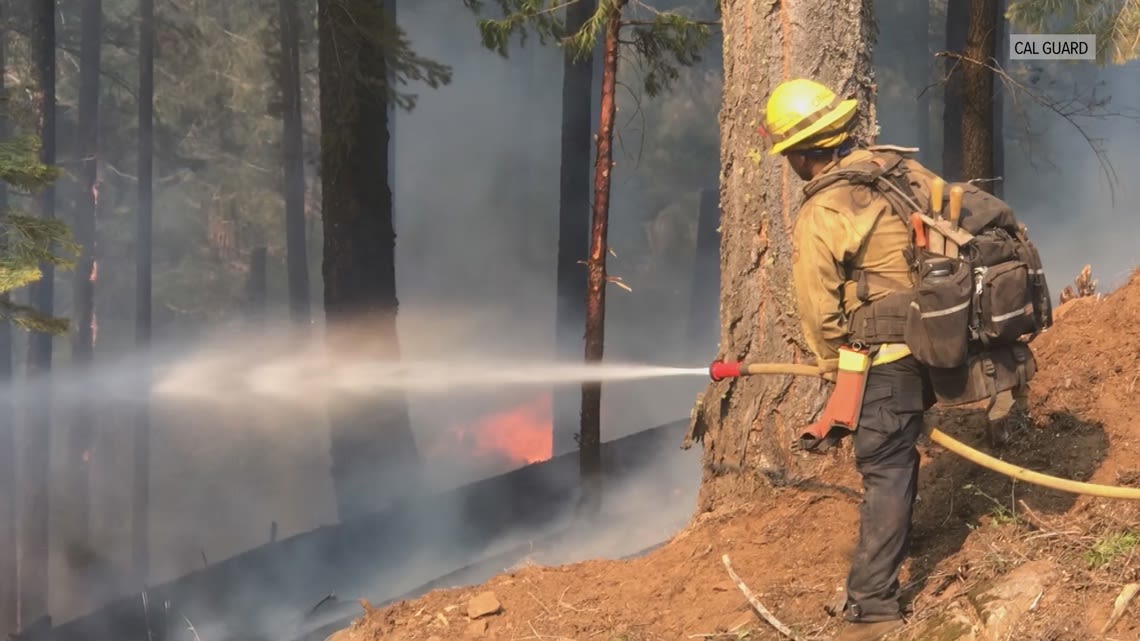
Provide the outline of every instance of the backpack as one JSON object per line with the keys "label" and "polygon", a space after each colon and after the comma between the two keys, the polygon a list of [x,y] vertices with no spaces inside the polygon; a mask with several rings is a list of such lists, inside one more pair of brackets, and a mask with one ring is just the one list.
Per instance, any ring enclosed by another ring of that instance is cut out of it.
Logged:
{"label": "backpack", "polygon": [[[909,180],[903,149],[883,146],[869,148],[875,157],[819,176],[804,189],[808,197],[841,181],[865,185],[883,195],[911,232],[911,245],[905,252],[914,288],[866,305],[870,316],[891,319],[916,359],[928,368],[937,400],[946,406],[961,405],[988,399],[992,405],[1000,392],[1025,387],[1037,371],[1029,343],[1052,324],[1052,304],[1039,253],[1008,203],[969,183],[950,183],[944,191],[942,212],[948,212],[949,193],[955,185],[963,189],[961,212],[957,230],[937,218],[930,203],[917,198]],[[959,248],[957,257],[934,252],[918,241],[936,230]],[[925,218],[925,234],[916,234],[914,211]]]}

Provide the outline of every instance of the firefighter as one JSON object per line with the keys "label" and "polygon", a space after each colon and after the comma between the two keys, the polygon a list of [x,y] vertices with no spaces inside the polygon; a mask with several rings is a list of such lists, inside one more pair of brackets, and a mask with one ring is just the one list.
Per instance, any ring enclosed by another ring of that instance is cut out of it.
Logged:
{"label": "firefighter", "polygon": [[[900,596],[899,571],[907,553],[919,466],[916,443],[924,428],[924,412],[935,403],[929,376],[903,343],[899,319],[906,309],[886,309],[912,286],[905,250],[910,244],[910,231],[902,216],[894,215],[887,199],[867,186],[841,181],[806,197],[800,207],[793,232],[793,288],[806,343],[824,370],[836,370],[843,347],[866,345],[861,407],[850,409],[858,417],[853,435],[855,463],[864,485],[858,539],[847,578],[845,602],[838,608],[848,623],[836,641],[870,641],[904,625]],[[813,181],[838,168],[873,157],[874,152],[856,144],[851,132],[857,109],[856,99],[841,100],[828,88],[812,80],[796,79],[777,85],[767,102],[763,128],[772,143],[771,154],[781,154],[794,172],[811,186]],[[919,197],[928,199],[934,174],[911,159],[906,160],[912,185]],[[835,444],[826,440],[806,449],[819,451]]]}

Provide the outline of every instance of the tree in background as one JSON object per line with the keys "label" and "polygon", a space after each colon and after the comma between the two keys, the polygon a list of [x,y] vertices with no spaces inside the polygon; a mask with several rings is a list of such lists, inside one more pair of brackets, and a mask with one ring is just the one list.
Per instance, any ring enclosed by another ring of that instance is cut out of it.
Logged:
{"label": "tree in background", "polygon": [[945,69],[943,103],[943,122],[941,175],[947,180],[957,181],[962,179],[964,171],[962,153],[962,128],[964,121],[964,79],[960,69],[964,64],[961,57],[966,47],[970,22],[970,4],[966,1],[951,1],[946,3],[945,38],[946,50],[958,55],[947,56],[944,61]]}
{"label": "tree in background", "polygon": [[[145,353],[150,348],[152,336],[153,284],[153,219],[154,197],[154,119],[155,18],[154,0],[139,0],[139,28],[137,122],[137,207],[135,231],[135,346]],[[149,576],[150,546],[150,461],[151,421],[148,394],[140,400],[133,426],[133,473],[131,499],[131,570],[134,585],[142,589]],[[144,381],[150,382],[149,361],[142,362]]]}
{"label": "tree in background", "polygon": [[968,26],[964,55],[967,60],[985,61],[987,66],[966,63],[961,65],[962,80],[961,137],[957,144],[961,146],[962,179],[977,181],[979,187],[992,192],[998,169],[995,165],[995,143],[1002,133],[995,131],[995,82],[990,66],[996,66],[1000,5],[999,0],[970,0],[968,10]]}
{"label": "tree in background", "polygon": [[[589,250],[589,218],[582,214],[590,208],[590,168],[594,73],[593,48],[579,54],[569,49],[564,51],[562,95],[559,202],[556,271],[555,339],[559,358],[574,359],[581,353],[582,332],[585,322],[586,281],[581,275],[581,265]],[[573,447],[573,437],[578,433],[579,421],[574,419],[581,407],[581,389],[569,386],[555,390],[552,400],[552,431],[553,455]],[[597,0],[581,0],[566,7],[565,29],[571,33],[579,32],[597,10]]]}
{"label": "tree in background", "polygon": [[[24,455],[25,472],[22,483],[21,536],[21,580],[20,623],[25,626],[48,613],[50,526],[50,495],[51,409],[52,403],[50,381],[52,361],[52,332],[33,331],[29,341],[27,367],[28,378],[36,381],[37,393],[29,406]],[[39,122],[40,158],[43,165],[55,165],[56,143],[56,0],[34,0],[31,9],[31,58],[36,77],[33,93],[34,108]],[[42,276],[30,284],[32,306],[49,315],[54,311],[54,263],[49,261],[42,264]],[[41,223],[51,225],[55,219],[55,190],[52,183],[47,183],[39,194],[38,206]]]}
{"label": "tree in background", "polygon": [[[42,148],[37,134],[23,133],[12,136],[6,131],[0,142],[0,180],[5,201],[0,210],[0,323],[50,337],[68,332],[69,319],[50,316],[35,306],[14,303],[8,294],[45,278],[45,265],[66,269],[71,268],[79,251],[66,224],[59,220],[32,215],[8,206],[8,194],[39,198],[60,174],[57,169],[42,162]],[[16,455],[11,401],[5,400],[5,414],[0,431],[0,511],[0,589],[0,630],[13,631],[25,627],[47,613],[47,546],[29,544],[30,529],[47,534],[46,520],[22,521],[17,531],[16,504],[16,461],[21,458],[23,510],[35,506],[47,514],[47,492],[25,485],[48,475],[47,467],[37,468],[29,458],[31,447],[43,445],[46,437],[28,433],[23,458]],[[23,571],[19,582],[14,578],[17,554],[22,555]],[[13,115],[6,101],[0,107],[5,121]],[[15,607],[18,592],[20,596],[20,610]],[[40,409],[37,402],[29,407],[33,411]],[[35,130],[34,125],[15,129]],[[38,384],[33,393],[40,394]]]}
{"label": "tree in background", "polygon": [[[5,95],[0,101],[0,117],[4,131],[0,132],[0,281],[0,326],[6,334],[10,325],[49,336],[65,333],[69,327],[68,319],[52,317],[31,306],[14,303],[9,296],[11,292],[36,283],[44,277],[43,264],[64,269],[71,268],[79,248],[72,240],[68,227],[61,221],[34,216],[9,206],[9,195],[38,196],[60,175],[58,169],[41,162],[41,146],[37,133],[11,134],[16,130],[35,131],[35,122],[21,127],[20,113],[14,113]],[[17,622],[30,623],[29,616],[37,617],[46,613],[46,594],[36,595],[45,609],[38,611],[16,610],[17,595],[20,585],[16,578],[16,558],[27,540],[18,541],[16,487],[16,460],[13,408],[5,393],[3,414],[0,418],[0,632],[16,632],[20,627]],[[11,373],[11,353],[7,361],[0,364],[9,380]],[[46,567],[31,569],[44,574],[33,574],[34,580],[46,575]],[[25,462],[23,469],[33,473],[46,475],[47,470],[28,469]],[[29,587],[43,589],[40,584],[34,583]]]}
{"label": "tree in background", "polygon": [[1097,63],[1102,64],[1124,64],[1140,57],[1140,4],[1132,0],[1019,0],[1010,2],[1005,15],[1012,25],[1032,33],[1048,33],[1097,34]]}
{"label": "tree in background", "polygon": [[304,137],[302,113],[300,34],[301,22],[298,0],[278,0],[278,28],[280,39],[279,58],[276,73],[280,95],[279,109],[283,127],[282,135],[283,177],[282,191],[285,207],[286,267],[290,315],[295,323],[306,325],[310,322],[310,292],[305,222],[305,206]]}
{"label": "tree in background", "polygon": [[[450,81],[449,68],[416,55],[401,29],[382,8],[367,0],[318,0],[322,191],[324,308],[331,349],[338,358],[362,357],[385,361],[399,360],[396,315],[395,234],[389,172],[389,101],[405,109],[413,108],[416,96],[397,91],[396,86],[419,80],[434,88]],[[332,398],[330,409],[332,474],[341,521],[373,511],[392,496],[414,486],[419,457],[410,427],[406,399],[395,391],[380,399],[350,405]]]}
{"label": "tree in background", "polygon": [[[638,1],[620,0],[599,0],[596,8],[579,29],[571,31],[559,14],[560,9],[568,9],[581,0],[497,0],[503,17],[480,19],[479,27],[486,47],[506,57],[511,38],[517,35],[521,43],[531,31],[543,42],[553,40],[577,58],[589,55],[601,38],[603,53],[599,118],[595,156],[589,251],[586,258],[585,359],[587,363],[600,363],[603,358],[604,348],[606,283],[621,281],[606,274],[606,257],[610,250],[607,242],[616,103],[615,97],[621,48],[624,44],[644,66],[644,89],[651,97],[665,90],[678,76],[677,66],[696,63],[709,35],[708,25],[676,12],[658,11]],[[588,381],[582,385],[581,424],[579,435],[580,467],[584,513],[594,513],[601,507],[601,432],[600,428],[601,384]],[[466,4],[477,11],[485,4],[477,0],[465,0]]]}
{"label": "tree in background", "polygon": [[[6,395],[0,397],[0,634],[17,631],[18,560],[17,495],[15,406],[11,398]],[[5,3],[0,3],[0,141],[7,141],[9,134],[7,79],[8,11]],[[13,339],[11,322],[0,320],[0,387],[9,387],[13,379]],[[0,212],[6,212],[9,204],[7,181],[0,181]],[[10,294],[4,291],[0,296],[0,305],[11,304]]]}
{"label": "tree in background", "polygon": [[[98,132],[102,31],[102,0],[84,0],[82,4],[77,139],[79,181],[73,219],[75,240],[81,247],[72,286],[74,329],[72,336],[72,366],[79,368],[89,368],[94,356],[95,320],[94,294],[96,275],[96,246],[95,237],[98,202]],[[72,426],[68,436],[65,472],[67,476],[63,493],[67,517],[64,527],[63,538],[69,568],[81,571],[91,558],[91,455],[95,415],[90,396],[83,394],[70,406]]]}
{"label": "tree in background", "polygon": [[[794,310],[791,286],[791,233],[801,184],[781,158],[768,156],[760,133],[750,124],[761,122],[765,98],[780,81],[797,77],[812,77],[834,89],[838,95],[858,98],[856,139],[869,140],[874,130],[874,90],[871,50],[874,34],[870,0],[812,0],[774,5],[766,0],[724,0],[722,9],[725,52],[722,122],[738,124],[721,128],[722,272],[720,358],[732,361],[802,362],[809,357]],[[710,384],[694,411],[692,428],[685,445],[704,439],[704,472],[699,509],[706,510],[745,499],[758,490],[758,475],[777,483],[795,475],[802,462],[788,450],[798,428],[810,422],[824,405],[827,387],[822,381],[789,377],[748,377]],[[812,466],[825,464],[812,457]]]}

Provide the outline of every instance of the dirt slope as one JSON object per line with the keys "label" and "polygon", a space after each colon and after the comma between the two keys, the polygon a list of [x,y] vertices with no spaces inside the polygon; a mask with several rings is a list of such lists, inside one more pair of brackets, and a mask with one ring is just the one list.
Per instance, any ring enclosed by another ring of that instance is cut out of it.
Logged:
{"label": "dirt slope", "polygon": [[[514,567],[482,586],[440,591],[383,609],[372,609],[336,637],[337,641],[402,641],[476,638],[493,639],[644,641],[692,639],[776,639],[780,637],[753,613],[721,565],[721,554],[729,554],[737,572],[775,615],[805,638],[825,638],[839,627],[822,609],[842,583],[857,527],[858,479],[850,465],[843,465],[829,477],[793,482],[784,487],[760,490],[749,503],[698,516],[689,527],[653,553],[632,561],[593,561],[562,567]],[[1140,606],[1121,620],[1107,637],[1098,634],[1123,583],[1140,580],[1140,510],[1135,504],[1072,496],[1009,481],[926,443],[912,552],[903,576],[915,621],[933,620],[951,603],[961,604],[990,580],[1032,561],[1056,565],[1060,578],[1048,586],[1008,638],[1059,641],[1140,638]],[[1140,443],[1132,413],[1140,368],[1140,274],[1103,300],[1079,299],[1060,309],[1058,324],[1034,343],[1041,371],[1033,386],[1033,422],[996,454],[1011,462],[1063,477],[1109,484],[1140,485]],[[930,420],[957,438],[986,450],[983,427],[975,411],[933,412]],[[476,595],[489,591],[495,595],[488,608],[499,612],[471,620],[468,607],[480,605]],[[944,641],[963,638],[947,633]]]}

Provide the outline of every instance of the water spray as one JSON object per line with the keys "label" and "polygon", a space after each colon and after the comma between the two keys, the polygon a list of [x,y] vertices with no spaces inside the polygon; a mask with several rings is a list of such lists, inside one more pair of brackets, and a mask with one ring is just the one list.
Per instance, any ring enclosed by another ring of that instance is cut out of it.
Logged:
{"label": "water spray", "polygon": [[[927,433],[933,442],[973,463],[1016,480],[1070,493],[1105,498],[1140,500],[1140,488],[1112,486],[1080,482],[1047,475],[1005,462],[983,453],[951,437],[935,427],[927,426]],[[816,366],[808,365],[776,363],[728,363],[715,360],[708,368],[708,374],[713,381],[752,375],[786,375],[819,377],[821,372]]]}

